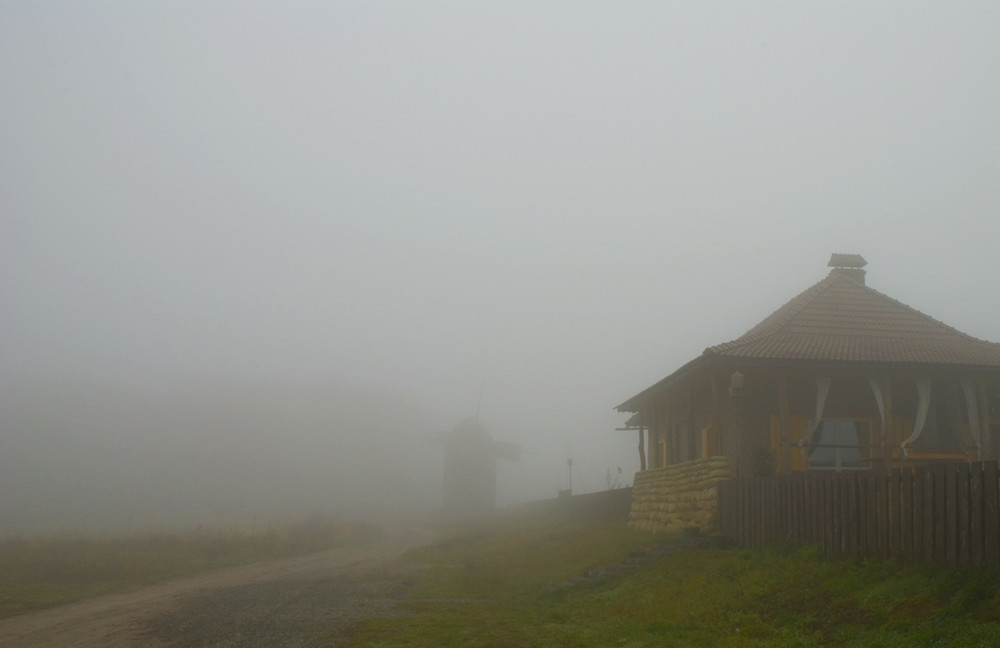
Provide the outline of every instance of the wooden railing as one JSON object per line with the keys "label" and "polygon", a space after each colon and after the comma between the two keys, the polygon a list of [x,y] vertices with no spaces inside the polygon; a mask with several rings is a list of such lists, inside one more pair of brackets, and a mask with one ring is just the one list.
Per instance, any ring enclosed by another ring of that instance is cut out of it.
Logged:
{"label": "wooden railing", "polygon": [[954,567],[964,565],[1000,569],[1000,483],[997,460],[835,473],[813,472],[781,476],[730,480],[719,484],[719,530],[743,546],[758,546],[780,543],[819,545],[828,555],[858,555],[896,559],[907,562],[926,561]]}

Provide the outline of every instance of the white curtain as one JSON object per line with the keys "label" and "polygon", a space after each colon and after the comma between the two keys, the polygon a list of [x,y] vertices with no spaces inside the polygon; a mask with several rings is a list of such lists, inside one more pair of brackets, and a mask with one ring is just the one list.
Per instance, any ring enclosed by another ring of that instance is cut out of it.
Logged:
{"label": "white curtain", "polygon": [[811,446],[815,432],[820,428],[822,422],[826,399],[828,395],[831,382],[831,377],[818,376],[816,379],[816,407],[814,417],[811,425],[806,436],[799,441],[800,452],[805,458],[808,454],[805,446]]}
{"label": "white curtain", "polygon": [[886,442],[886,436],[888,424],[886,417],[886,410],[881,381],[875,377],[870,377],[869,382],[880,413],[881,425],[881,438],[882,446],[884,449]]}
{"label": "white curtain", "polygon": [[904,460],[908,454],[906,446],[915,441],[920,435],[923,430],[925,425],[930,402],[931,392],[931,383],[930,379],[922,378],[916,381],[918,396],[918,404],[913,433],[900,444]]}

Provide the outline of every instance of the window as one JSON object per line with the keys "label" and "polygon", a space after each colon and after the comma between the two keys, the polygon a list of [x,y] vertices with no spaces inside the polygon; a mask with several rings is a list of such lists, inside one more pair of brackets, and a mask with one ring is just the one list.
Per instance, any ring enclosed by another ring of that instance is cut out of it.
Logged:
{"label": "window", "polygon": [[870,426],[868,421],[845,419],[824,419],[815,433],[809,455],[809,465],[811,469],[831,470],[858,469],[862,468],[862,449],[866,451],[870,445]]}

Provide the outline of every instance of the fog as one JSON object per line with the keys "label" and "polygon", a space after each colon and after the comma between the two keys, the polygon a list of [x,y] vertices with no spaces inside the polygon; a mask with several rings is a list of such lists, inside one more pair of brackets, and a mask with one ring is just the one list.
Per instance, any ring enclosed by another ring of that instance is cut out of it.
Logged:
{"label": "fog", "polygon": [[499,504],[551,497],[571,484],[576,493],[607,488],[606,473],[621,467],[627,484],[638,465],[636,442],[613,407],[712,345],[734,338],[825,274],[830,252],[861,253],[869,262],[868,285],[978,338],[1000,340],[995,282],[1000,200],[1000,6],[986,2],[745,3],[433,2],[32,2],[0,3],[0,534],[40,528],[262,518],[310,510],[404,512],[440,506],[441,458],[433,436],[474,415],[499,439],[522,445],[522,459],[499,465]]}

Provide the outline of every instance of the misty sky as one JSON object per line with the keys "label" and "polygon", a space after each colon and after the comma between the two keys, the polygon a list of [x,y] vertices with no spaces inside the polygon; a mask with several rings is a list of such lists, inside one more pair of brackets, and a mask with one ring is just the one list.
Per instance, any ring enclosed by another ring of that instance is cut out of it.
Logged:
{"label": "misty sky", "polygon": [[577,456],[583,490],[603,489],[605,468],[638,469],[634,436],[612,430],[625,419],[611,408],[712,345],[734,338],[825,274],[830,252],[861,253],[869,262],[869,285],[976,337],[999,341],[997,282],[1000,225],[1000,4],[993,2],[185,2],[62,2],[0,1],[0,370],[3,381],[55,376],[129,385],[152,379],[331,378],[407,396],[445,427],[477,412],[496,437],[525,444],[542,497],[563,486],[566,454]]}

